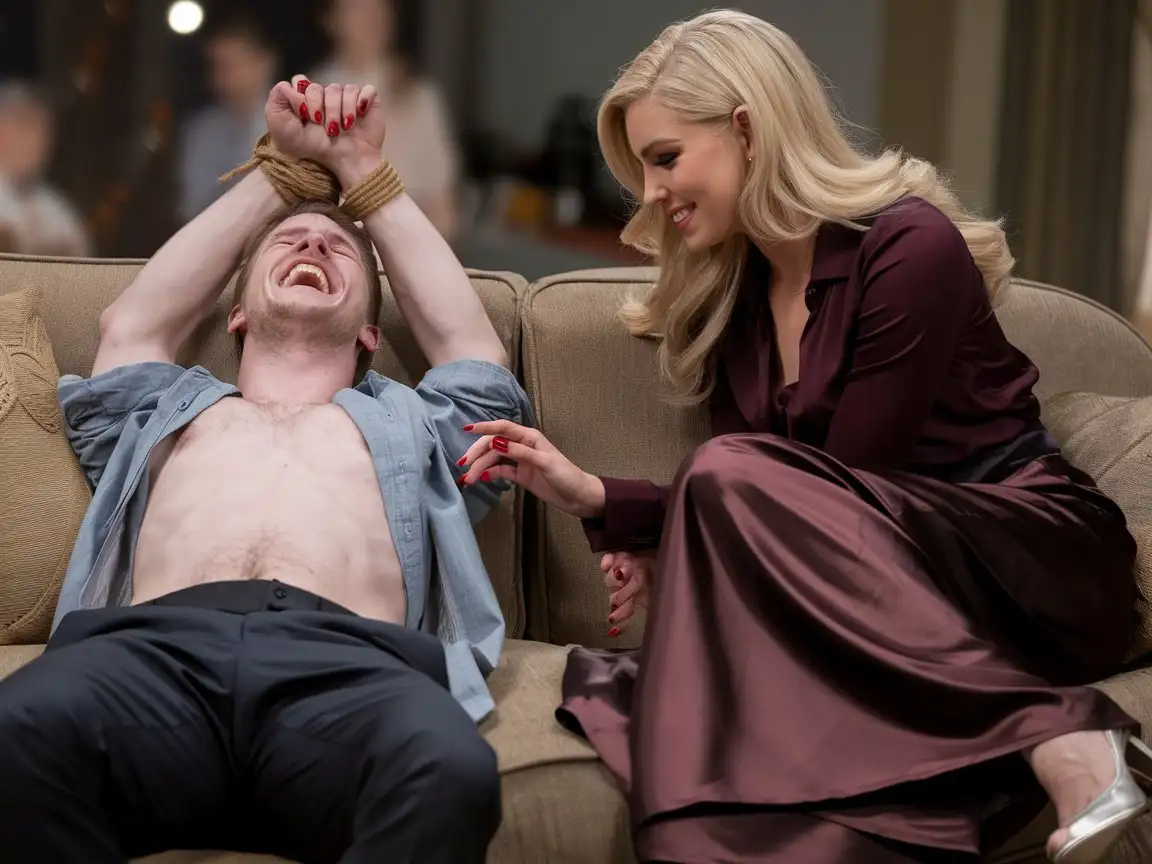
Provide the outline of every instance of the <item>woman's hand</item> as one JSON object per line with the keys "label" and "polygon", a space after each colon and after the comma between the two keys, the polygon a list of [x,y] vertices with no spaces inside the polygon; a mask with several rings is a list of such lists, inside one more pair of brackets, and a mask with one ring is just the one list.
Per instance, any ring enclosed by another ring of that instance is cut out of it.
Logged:
{"label": "woman's hand", "polygon": [[457,463],[469,468],[461,481],[463,486],[502,478],[519,485],[543,501],[579,518],[591,518],[601,514],[604,507],[605,490],[600,479],[580,469],[555,448],[538,430],[503,420],[476,423],[463,428],[481,436]]}
{"label": "woman's hand", "polygon": [[618,552],[605,554],[601,560],[601,569],[605,574],[604,583],[611,593],[609,621],[612,627],[607,634],[611,637],[619,636],[623,625],[632,617],[637,608],[647,608],[650,587],[653,581],[656,559],[656,551],[640,553]]}

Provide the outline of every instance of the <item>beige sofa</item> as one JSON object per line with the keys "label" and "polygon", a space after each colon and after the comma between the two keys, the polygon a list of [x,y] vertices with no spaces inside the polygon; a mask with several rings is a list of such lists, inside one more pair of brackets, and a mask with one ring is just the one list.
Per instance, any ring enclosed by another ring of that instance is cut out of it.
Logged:
{"label": "beige sofa", "polygon": [[[504,822],[491,848],[490,860],[502,864],[604,864],[632,862],[625,802],[587,744],[562,730],[554,720],[567,644],[634,647],[641,637],[638,625],[615,641],[607,637],[606,600],[595,564],[575,519],[511,495],[479,529],[485,559],[506,613],[508,638],[502,663],[490,680],[499,709],[482,727],[498,754],[503,778]],[[531,285],[513,273],[473,273],[474,283],[516,362],[545,434],[576,462],[595,472],[668,480],[680,459],[708,433],[704,413],[670,408],[659,400],[653,344],[628,338],[616,321],[614,311],[627,292],[642,289],[654,274],[648,269],[592,271],[554,276]],[[1041,396],[1083,390],[1125,398],[1152,395],[1152,350],[1117,316],[1072,294],[1046,286],[1017,281],[1005,295],[998,311],[1013,341],[1035,359],[1043,371]],[[141,262],[50,260],[0,256],[0,296],[28,287],[42,291],[41,307],[59,372],[86,373],[96,349],[98,312],[132,279]],[[0,573],[0,642],[40,640],[62,559],[38,569],[40,598],[10,587],[14,574]],[[414,383],[426,367],[389,298],[381,320],[386,340],[375,367],[394,378]],[[233,347],[224,330],[222,303],[194,338],[181,362],[202,364],[218,375],[232,378],[237,370]],[[1145,725],[1152,741],[1152,672],[1135,670],[1101,684]],[[1050,813],[1005,847],[989,852],[989,861],[1040,862]],[[1112,862],[1152,861],[1152,816],[1111,857]],[[174,852],[148,859],[157,862],[239,862],[259,859],[227,853]],[[40,645],[0,646],[0,677],[38,656]],[[1076,423],[1098,421],[1116,401],[1101,400],[1076,415]],[[1058,436],[1076,433],[1065,415]],[[22,625],[2,630],[21,614]],[[1091,428],[1080,438],[1101,439]],[[42,470],[27,482],[44,482]]]}

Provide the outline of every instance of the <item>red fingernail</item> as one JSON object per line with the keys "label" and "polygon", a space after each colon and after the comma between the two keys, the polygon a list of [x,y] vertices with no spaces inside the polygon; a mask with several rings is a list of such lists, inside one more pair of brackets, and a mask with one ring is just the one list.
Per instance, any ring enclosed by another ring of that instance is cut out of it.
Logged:
{"label": "red fingernail", "polygon": [[361,99],[358,104],[357,110],[359,115],[364,116],[368,108],[368,103],[367,99]]}
{"label": "red fingernail", "polygon": [[343,129],[346,131],[352,128],[355,121],[355,115],[349,114],[344,118],[343,125]]}
{"label": "red fingernail", "polygon": [[474,427],[474,424],[468,424],[462,427],[464,431],[472,431]]}
{"label": "red fingernail", "polygon": [[617,569],[613,571],[615,577],[617,581],[624,582],[624,576],[621,570]]}
{"label": "red fingernail", "polygon": [[297,82],[297,89],[299,94],[304,94],[308,87],[311,83],[308,79],[303,78]]}
{"label": "red fingernail", "polygon": [[300,110],[301,119],[305,121],[309,120],[309,115],[307,106],[305,103],[301,103]]}
{"label": "red fingernail", "polygon": [[467,460],[467,456],[463,456],[456,462],[457,466],[463,466]]}
{"label": "red fingernail", "polygon": [[507,439],[497,436],[492,439],[492,449],[502,453],[508,453],[509,443]]}
{"label": "red fingernail", "polygon": [[489,482],[490,478],[490,473],[486,470],[481,473],[479,478],[481,482]]}
{"label": "red fingernail", "polygon": [[336,137],[340,132],[339,124],[335,121],[331,121],[328,126],[327,131],[329,137]]}
{"label": "red fingernail", "polygon": [[321,124],[323,119],[322,111],[318,110],[314,114],[314,120],[316,124]]}
{"label": "red fingernail", "polygon": [[612,627],[608,632],[608,637],[615,637],[619,635],[621,631],[619,627]]}

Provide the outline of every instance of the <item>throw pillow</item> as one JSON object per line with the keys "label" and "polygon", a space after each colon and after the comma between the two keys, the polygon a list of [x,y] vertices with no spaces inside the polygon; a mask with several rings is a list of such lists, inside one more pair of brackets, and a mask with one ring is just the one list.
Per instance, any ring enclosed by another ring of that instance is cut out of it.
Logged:
{"label": "throw pillow", "polygon": [[1102,490],[1124,510],[1130,531],[1138,544],[1136,576],[1142,597],[1139,603],[1139,631],[1135,634],[1130,660],[1152,652],[1152,493],[1152,397],[1140,398],[1115,397],[1081,392],[1059,394],[1045,404],[1045,422],[1053,436],[1059,441],[1068,460],[1093,478]]}
{"label": "throw pillow", "polygon": [[59,375],[45,326],[38,311],[39,293],[31,290],[0,295],[0,645],[33,644],[46,641],[63,577],[90,495],[86,480],[66,439],[55,390]]}

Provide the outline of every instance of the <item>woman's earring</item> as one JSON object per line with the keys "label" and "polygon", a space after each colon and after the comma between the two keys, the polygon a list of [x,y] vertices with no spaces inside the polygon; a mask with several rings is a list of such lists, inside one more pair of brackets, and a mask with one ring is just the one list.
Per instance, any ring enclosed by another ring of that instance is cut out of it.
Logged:
{"label": "woman's earring", "polygon": [[752,163],[753,159],[753,158],[750,154],[747,158],[748,163]]}

